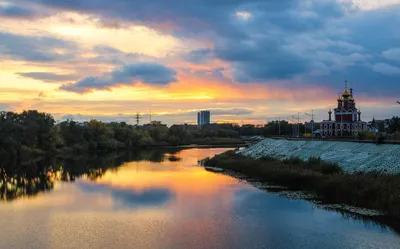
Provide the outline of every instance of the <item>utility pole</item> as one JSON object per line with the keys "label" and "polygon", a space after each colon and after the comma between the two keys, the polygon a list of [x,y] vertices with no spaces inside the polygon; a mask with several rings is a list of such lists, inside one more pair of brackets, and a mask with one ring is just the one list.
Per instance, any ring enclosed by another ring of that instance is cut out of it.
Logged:
{"label": "utility pole", "polygon": [[300,115],[299,114],[301,113],[298,112],[297,118],[296,118],[293,114],[292,118],[295,120],[297,119],[297,126],[296,132],[296,136],[299,136],[300,132],[299,123],[300,123],[299,119],[300,121]]}
{"label": "utility pole", "polygon": [[297,135],[299,138],[300,134],[300,114],[298,111],[298,113],[297,122],[298,120],[297,125]]}
{"label": "utility pole", "polygon": [[305,113],[305,115],[310,116],[311,116],[312,120],[311,118],[311,127],[312,125],[311,130],[311,134],[313,139],[313,134],[314,120],[314,114],[313,109],[311,114]]}
{"label": "utility pole", "polygon": [[[293,137],[296,137],[297,130],[296,126],[293,126]],[[292,117],[292,118],[295,120],[291,122],[295,123],[296,122],[296,120],[295,122],[296,118],[293,114]]]}
{"label": "utility pole", "polygon": [[298,112],[297,115],[297,136],[300,137],[300,112]]}
{"label": "utility pole", "polygon": [[140,120],[140,114],[138,111],[136,114],[136,125],[139,126]]}
{"label": "utility pole", "polygon": [[293,124],[293,120],[292,122],[291,118],[287,117],[286,119],[287,119],[292,129],[292,136],[293,138],[294,134],[293,131],[294,133]]}
{"label": "utility pole", "polygon": [[152,121],[152,111],[150,109],[149,120],[150,124]]}
{"label": "utility pole", "polygon": [[280,124],[281,126],[280,116],[278,119],[278,130],[279,130],[278,134],[280,137],[281,133],[281,129]]}

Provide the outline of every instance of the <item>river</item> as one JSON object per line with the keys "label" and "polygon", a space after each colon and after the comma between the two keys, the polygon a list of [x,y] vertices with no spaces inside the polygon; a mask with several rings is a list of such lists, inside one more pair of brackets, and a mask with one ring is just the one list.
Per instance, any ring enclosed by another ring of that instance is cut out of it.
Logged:
{"label": "river", "polygon": [[165,151],[149,151],[125,155],[100,155],[89,157],[78,157],[72,160],[61,160],[55,159],[28,163],[17,168],[5,165],[1,167],[0,184],[1,195],[0,206],[0,249],[24,248],[108,248],[169,248],[173,249],[200,248],[253,248],[294,249],[298,248],[317,249],[341,248],[380,249],[400,248],[400,235],[390,228],[360,219],[320,208],[307,201],[289,199],[256,188],[239,180],[226,175],[209,172],[196,165],[199,160],[226,151],[226,148],[192,149]]}

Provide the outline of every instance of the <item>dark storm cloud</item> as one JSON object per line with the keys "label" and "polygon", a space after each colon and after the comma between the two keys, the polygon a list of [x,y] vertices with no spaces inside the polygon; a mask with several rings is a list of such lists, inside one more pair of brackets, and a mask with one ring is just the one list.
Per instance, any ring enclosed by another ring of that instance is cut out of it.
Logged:
{"label": "dark storm cloud", "polygon": [[126,65],[120,69],[117,69],[108,74],[105,74],[100,77],[87,77],[75,83],[70,84],[66,84],[60,87],[62,90],[80,93],[90,92],[94,90],[108,90],[113,87],[120,85],[131,85],[139,82],[151,84],[164,85],[176,81],[176,71],[165,66],[157,63],[142,62],[128,65]]}
{"label": "dark storm cloud", "polygon": [[[345,13],[345,6],[333,0],[314,1],[306,2],[298,0],[289,1],[241,0],[227,1],[223,0],[215,1],[208,0],[188,1],[178,0],[150,2],[142,0],[136,1],[120,1],[114,5],[111,0],[95,1],[91,0],[81,1],[59,1],[37,0],[41,3],[58,8],[81,11],[98,15],[104,18],[117,18],[134,22],[139,22],[151,26],[166,22],[171,22],[178,26],[178,30],[173,30],[174,34],[179,36],[194,37],[200,35],[214,39],[216,44],[215,57],[233,63],[236,74],[236,80],[243,82],[261,82],[273,79],[287,79],[308,71],[312,62],[283,47],[285,38],[288,34],[295,34],[312,30],[322,29],[328,20],[342,17]],[[189,53],[187,60],[198,63],[205,62],[207,58],[214,56],[214,52],[209,49],[202,49]],[[235,16],[235,12],[246,12],[251,13],[251,18],[246,22]]]}
{"label": "dark storm cloud", "polygon": [[7,5],[5,6],[0,6],[0,17],[4,17],[17,18],[28,18],[36,16],[40,14],[31,9],[17,6],[12,5],[8,6]]}
{"label": "dark storm cloud", "polygon": [[237,43],[229,42],[217,48],[215,52],[218,57],[223,60],[232,62],[236,67],[236,79],[241,82],[262,82],[268,79],[283,79],[292,77],[307,70],[309,67],[310,62],[293,53],[284,49],[275,41],[266,40],[261,42],[249,44],[245,42],[241,43]]}
{"label": "dark storm cloud", "polygon": [[44,72],[30,72],[26,73],[19,73],[17,74],[23,77],[30,78],[43,81],[45,82],[56,83],[68,81],[75,80],[79,78],[79,76],[74,74],[60,74]]}
{"label": "dark storm cloud", "polygon": [[[12,33],[0,32],[0,59],[7,59],[22,60],[34,62],[45,62],[64,61],[73,58],[76,47],[76,45],[72,42],[46,36],[28,36],[13,34]],[[61,53],[56,51],[58,49],[62,49],[66,51],[65,53]]]}
{"label": "dark storm cloud", "polygon": [[[186,55],[185,59],[195,63],[206,63],[209,59],[216,58],[229,62],[234,72],[235,80],[241,82],[278,82],[301,78],[291,84],[312,84],[320,86],[321,82],[336,89],[346,78],[367,92],[377,91],[379,85],[379,92],[392,95],[400,91],[400,84],[398,84],[400,61],[396,59],[400,42],[397,30],[400,23],[400,5],[393,5],[389,7],[364,11],[338,0],[312,0],[308,1],[296,0],[195,0],[191,1],[181,0],[158,1],[136,0],[120,0],[116,3],[112,0],[33,0],[33,1],[58,10],[72,10],[97,16],[101,19],[136,23],[155,28],[162,32],[169,32],[176,36],[198,39],[211,40],[216,48],[196,50]],[[172,23],[175,28],[169,30],[159,24]],[[239,11],[243,15],[235,16]]]}
{"label": "dark storm cloud", "polygon": [[[212,32],[219,36],[228,37],[232,39],[244,38],[248,36],[246,29],[237,28],[240,24],[235,16],[236,11],[246,11],[254,13],[253,19],[256,24],[255,28],[270,27],[279,27],[279,28],[298,32],[304,30],[313,29],[322,27],[328,18],[336,18],[344,15],[344,4],[339,4],[334,0],[322,0],[305,2],[300,0],[288,0],[284,1],[268,0],[196,0],[192,1],[180,0],[158,1],[137,0],[133,1],[129,0],[119,0],[117,4],[112,0],[71,0],[67,1],[61,0],[32,0],[45,6],[67,10],[73,10],[97,15],[105,19],[112,18],[114,22],[118,19],[128,21],[143,23],[147,25],[156,27],[165,22],[173,23],[180,28],[174,32],[179,35],[194,36],[199,32],[208,33]],[[246,28],[251,27],[248,24]]]}

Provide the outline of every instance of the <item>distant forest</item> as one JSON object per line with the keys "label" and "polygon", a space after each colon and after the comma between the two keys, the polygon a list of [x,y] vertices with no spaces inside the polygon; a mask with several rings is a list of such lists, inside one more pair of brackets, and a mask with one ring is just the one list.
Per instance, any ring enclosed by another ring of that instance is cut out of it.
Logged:
{"label": "distant forest", "polygon": [[30,155],[65,152],[80,153],[91,151],[112,151],[137,148],[144,148],[152,146],[157,147],[173,145],[200,144],[233,144],[243,142],[240,138],[241,133],[241,129],[232,125],[225,126],[222,128],[218,126],[199,130],[193,125],[175,125],[168,127],[160,122],[156,122],[143,126],[136,126],[121,122],[104,123],[96,120],[92,120],[82,123],[71,120],[67,120],[57,124],[51,114],[43,113],[33,110],[29,110],[21,113],[9,112],[0,112],[0,158],[14,158],[29,154]]}
{"label": "distant forest", "polygon": [[[174,125],[168,127],[160,122],[154,121],[148,125],[136,126],[122,122],[105,123],[95,120],[81,123],[71,120],[67,120],[57,124],[51,114],[42,113],[32,109],[21,113],[9,112],[0,112],[0,158],[18,158],[24,155],[30,155],[54,153],[84,153],[90,151],[114,151],[126,149],[194,144],[209,145],[234,144],[242,142],[241,136],[275,136],[279,135],[288,136],[295,134],[302,134],[311,133],[311,127],[306,127],[302,124],[291,124],[286,121],[272,121],[265,125],[250,125],[218,124],[205,125],[199,131],[195,125]],[[397,116],[392,118],[389,127],[389,134],[400,130],[400,120]],[[314,129],[319,128],[315,124]]]}

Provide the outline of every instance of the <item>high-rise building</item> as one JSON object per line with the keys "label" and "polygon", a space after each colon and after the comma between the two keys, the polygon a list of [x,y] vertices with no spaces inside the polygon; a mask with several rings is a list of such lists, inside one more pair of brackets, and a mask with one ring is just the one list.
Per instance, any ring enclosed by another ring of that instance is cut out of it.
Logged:
{"label": "high-rise building", "polygon": [[197,115],[197,119],[198,129],[201,129],[202,126],[207,124],[211,124],[210,123],[211,116],[210,111],[199,111]]}

